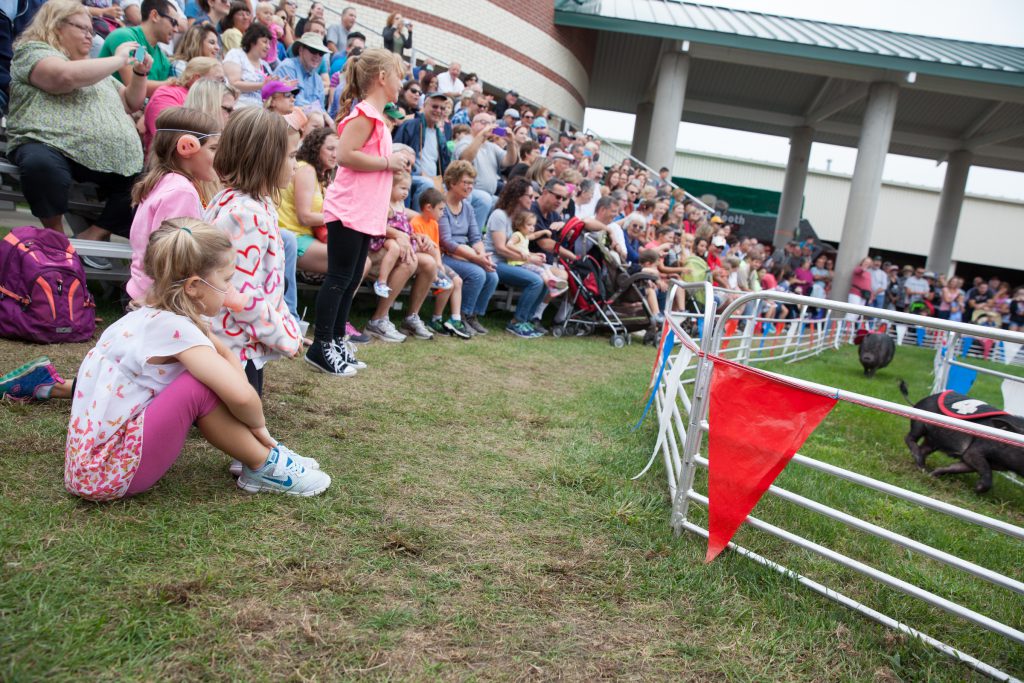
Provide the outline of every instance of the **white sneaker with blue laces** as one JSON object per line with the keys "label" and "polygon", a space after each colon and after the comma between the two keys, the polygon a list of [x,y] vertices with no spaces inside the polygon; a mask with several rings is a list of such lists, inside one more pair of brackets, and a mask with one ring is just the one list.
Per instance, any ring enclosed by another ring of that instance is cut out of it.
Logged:
{"label": "white sneaker with blue laces", "polygon": [[243,466],[242,472],[237,481],[238,487],[249,493],[268,492],[302,496],[312,496],[320,494],[330,486],[331,480],[330,476],[320,470],[308,469],[290,455],[292,451],[279,445],[272,449],[265,464],[259,469],[255,471]]}
{"label": "white sneaker with blue laces", "polygon": [[[309,470],[320,470],[320,465],[315,459],[299,455],[279,442],[277,447],[280,451],[285,453],[304,467]],[[240,461],[232,459],[229,468],[230,474],[237,477],[241,475],[244,467]]]}

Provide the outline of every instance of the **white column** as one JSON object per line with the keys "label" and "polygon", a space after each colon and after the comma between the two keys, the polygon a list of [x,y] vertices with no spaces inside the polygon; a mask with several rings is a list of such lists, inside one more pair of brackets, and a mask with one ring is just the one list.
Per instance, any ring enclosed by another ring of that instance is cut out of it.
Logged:
{"label": "white column", "polygon": [[690,60],[688,55],[682,52],[670,51],[663,54],[659,66],[650,130],[646,152],[646,164],[656,170],[662,167],[673,168],[677,145],[678,133],[682,115]]}
{"label": "white column", "polygon": [[805,126],[794,128],[790,138],[790,148],[773,241],[774,247],[781,247],[794,238],[800,220],[809,162],[809,156],[813,139],[813,128]]}
{"label": "white column", "polygon": [[926,265],[927,269],[940,273],[951,273],[951,258],[966,188],[966,184],[973,156],[969,150],[958,150],[949,155],[933,234]]}
{"label": "white column", "polygon": [[895,83],[877,82],[870,85],[858,146],[858,150],[836,262],[831,296],[834,300],[847,301],[853,270],[868,253],[878,202],[885,159],[890,143],[899,90]]}
{"label": "white column", "polygon": [[647,164],[647,145],[649,140],[653,110],[654,106],[652,102],[641,102],[637,104],[636,112],[636,116],[632,140],[631,151],[632,156]]}

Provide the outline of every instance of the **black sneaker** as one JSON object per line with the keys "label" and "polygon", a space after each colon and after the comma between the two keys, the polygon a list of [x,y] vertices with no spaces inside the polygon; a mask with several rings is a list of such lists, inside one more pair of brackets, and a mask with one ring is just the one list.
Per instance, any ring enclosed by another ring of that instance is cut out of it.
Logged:
{"label": "black sneaker", "polygon": [[487,328],[480,323],[476,315],[465,318],[467,319],[463,322],[472,330],[474,334],[481,335],[489,334]]}
{"label": "black sneaker", "polygon": [[341,351],[332,341],[326,342],[315,340],[304,356],[304,360],[318,371],[333,375],[347,377],[355,375],[357,371],[355,367],[347,363]]}

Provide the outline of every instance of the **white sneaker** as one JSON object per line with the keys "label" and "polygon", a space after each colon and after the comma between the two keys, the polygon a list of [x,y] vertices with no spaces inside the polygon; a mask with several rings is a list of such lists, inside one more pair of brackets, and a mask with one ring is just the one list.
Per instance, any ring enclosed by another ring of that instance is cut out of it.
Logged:
{"label": "white sneaker", "polygon": [[430,340],[434,338],[434,334],[425,324],[418,315],[410,315],[405,318],[402,324],[402,331],[414,336],[419,339]]}
{"label": "white sneaker", "polygon": [[[279,442],[278,447],[279,451],[285,453],[304,467],[309,470],[320,470],[320,465],[315,459],[299,455]],[[244,467],[242,463],[235,459],[231,459],[229,470],[230,474],[236,477],[241,475]]]}
{"label": "white sneaker", "polygon": [[386,298],[390,296],[392,290],[386,283],[375,281],[373,287],[374,291],[377,296],[382,298]]}
{"label": "white sneaker", "polygon": [[278,446],[272,449],[265,464],[257,471],[244,467],[237,481],[237,486],[248,493],[268,492],[302,496],[312,496],[320,494],[330,486],[331,480],[330,476],[319,470],[308,469],[289,455],[289,449]]}
{"label": "white sneaker", "polygon": [[367,364],[357,359],[356,354],[355,345],[344,339],[336,339],[333,342],[334,347],[340,354],[346,363],[357,370],[363,370],[367,368]]}
{"label": "white sneaker", "polygon": [[383,341],[396,343],[405,342],[406,335],[399,333],[391,321],[386,318],[381,320],[370,320],[365,327],[365,333]]}

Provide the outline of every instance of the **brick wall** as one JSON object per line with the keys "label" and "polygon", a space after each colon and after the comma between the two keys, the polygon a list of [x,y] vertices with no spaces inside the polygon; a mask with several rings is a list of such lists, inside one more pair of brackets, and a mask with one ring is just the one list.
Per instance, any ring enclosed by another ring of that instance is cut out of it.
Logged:
{"label": "brick wall", "polygon": [[[555,114],[580,123],[589,85],[589,71],[592,66],[596,35],[592,32],[553,26],[553,3],[549,0],[523,0],[515,5],[492,2],[467,3],[450,0],[360,0],[351,3],[344,0],[329,0],[328,7],[338,10],[350,5],[356,8],[358,23],[371,27],[383,27],[387,13],[398,11],[414,24],[413,38],[415,48],[445,62],[460,61],[464,72],[475,72],[488,83],[503,89],[515,88],[526,98],[544,104]],[[367,35],[370,47],[381,45],[379,34]],[[333,22],[336,15],[328,12],[328,19]]]}

